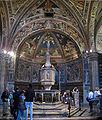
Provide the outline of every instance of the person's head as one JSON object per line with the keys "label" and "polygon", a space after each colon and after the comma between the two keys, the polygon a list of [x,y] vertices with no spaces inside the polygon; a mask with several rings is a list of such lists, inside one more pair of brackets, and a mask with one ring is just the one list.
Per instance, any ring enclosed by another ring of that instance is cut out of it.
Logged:
{"label": "person's head", "polygon": [[24,95],[24,90],[22,90],[21,93],[21,95]]}
{"label": "person's head", "polygon": [[15,91],[18,91],[19,90],[17,86],[15,89]]}
{"label": "person's head", "polygon": [[30,88],[32,88],[32,84],[30,82],[29,87]]}
{"label": "person's head", "polygon": [[99,88],[97,87],[94,89],[97,91],[99,91]]}
{"label": "person's head", "polygon": [[92,89],[88,90],[91,92],[92,92]]}
{"label": "person's head", "polygon": [[76,92],[77,88],[78,87],[76,87],[72,90]]}

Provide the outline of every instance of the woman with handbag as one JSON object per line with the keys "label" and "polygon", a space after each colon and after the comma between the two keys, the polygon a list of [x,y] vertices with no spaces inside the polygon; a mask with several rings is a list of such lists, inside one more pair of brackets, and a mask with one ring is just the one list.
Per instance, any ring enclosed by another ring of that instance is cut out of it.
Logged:
{"label": "woman with handbag", "polygon": [[25,100],[24,91],[21,91],[21,93],[19,97],[19,101],[18,110],[17,120],[21,120],[20,119],[22,120],[25,119],[25,111],[26,109],[25,104]]}

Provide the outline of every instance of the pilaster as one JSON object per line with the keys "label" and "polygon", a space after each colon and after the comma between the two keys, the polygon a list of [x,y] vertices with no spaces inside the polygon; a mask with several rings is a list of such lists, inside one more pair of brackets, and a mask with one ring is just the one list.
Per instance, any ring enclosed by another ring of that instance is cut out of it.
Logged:
{"label": "pilaster", "polygon": [[95,52],[88,52],[90,53],[85,53],[83,57],[83,97],[84,103],[89,103],[86,101],[86,97],[88,96],[89,89],[92,89],[94,91],[96,87],[99,87],[98,70],[98,54]]}
{"label": "pilaster", "polygon": [[84,104],[88,104],[88,102],[86,100],[86,96],[87,98],[90,87],[90,78],[89,65],[89,58],[87,53],[83,54],[82,58],[83,56],[83,102]]}
{"label": "pilaster", "polygon": [[95,52],[93,52],[89,54],[89,58],[90,70],[90,88],[93,90],[95,90],[96,87],[99,87],[99,83],[98,72],[98,54]]}
{"label": "pilaster", "polygon": [[[6,62],[2,54],[0,54],[0,97],[2,94],[2,93],[4,90],[6,86]],[[1,96],[0,98],[0,104],[2,102],[1,99]]]}

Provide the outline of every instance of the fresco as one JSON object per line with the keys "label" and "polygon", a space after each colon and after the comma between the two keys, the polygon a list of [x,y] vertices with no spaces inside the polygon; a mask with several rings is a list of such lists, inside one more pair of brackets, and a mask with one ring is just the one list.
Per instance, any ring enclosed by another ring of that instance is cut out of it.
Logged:
{"label": "fresco", "polygon": [[44,31],[46,32],[41,32],[36,34],[32,36],[27,38],[21,46],[21,49],[19,49],[21,57],[23,54],[23,56],[27,56],[29,58],[30,56],[30,60],[32,58],[42,58],[46,56],[46,48],[47,50],[46,44],[49,38],[50,44],[50,56],[54,58],[59,58],[66,57],[71,55],[78,54],[79,49],[78,48],[76,45],[76,43],[69,37],[68,36],[58,32],[52,31],[48,32]]}
{"label": "fresco", "polygon": [[39,72],[41,65],[39,64],[32,64],[27,62],[20,59],[19,59],[18,63],[16,64],[18,64],[16,70],[16,80],[18,81],[31,82],[38,82],[39,78]]}
{"label": "fresco", "polygon": [[33,58],[34,54],[34,53],[36,49],[38,43],[43,34],[44,33],[39,33],[41,34],[36,34],[36,35],[31,37],[26,41],[24,43],[21,49],[22,52],[20,53],[23,54],[26,56],[32,56]]}
{"label": "fresco", "polygon": [[56,35],[63,50],[65,56],[71,55],[72,54],[77,53],[78,49],[78,48],[71,38],[68,37],[70,36],[66,36],[60,33],[59,35],[59,33],[55,33],[55,35]]}
{"label": "fresco", "polygon": [[[82,76],[83,73],[81,72],[82,70],[82,59],[80,58],[75,60],[74,60],[67,63],[59,63],[55,64],[55,63],[53,64],[56,70],[55,74],[56,84],[58,84],[58,81],[60,78],[60,82],[63,83],[78,82],[82,82],[83,78],[82,79],[83,74]],[[40,71],[41,67],[43,64],[38,63],[28,62],[20,58],[19,59],[17,65],[18,63],[18,65],[16,69],[16,80],[20,81],[29,82],[33,82],[35,83],[40,81]],[[88,75],[85,75],[85,77],[89,78],[87,77],[89,76],[88,73],[84,73]],[[88,80],[87,78],[87,83],[88,81]],[[87,69],[86,67],[85,69]]]}
{"label": "fresco", "polygon": [[[49,37],[50,43],[50,56],[53,57],[61,57],[60,49],[59,48],[56,42],[56,41],[50,33],[50,39]],[[47,45],[47,40],[48,34],[45,36],[44,37],[39,47],[38,51],[36,55],[36,57],[45,56],[46,54],[46,50],[47,52],[46,47],[47,49],[46,43]]]}
{"label": "fresco", "polygon": [[41,71],[39,71],[41,67],[41,65],[39,64],[33,64],[31,72],[32,73],[31,76],[31,81],[34,82],[38,82],[40,78],[39,73]]}
{"label": "fresco", "polygon": [[67,82],[82,82],[82,71],[81,73],[82,69],[82,64],[80,60],[77,60],[69,63],[67,63],[66,68],[66,78]]}

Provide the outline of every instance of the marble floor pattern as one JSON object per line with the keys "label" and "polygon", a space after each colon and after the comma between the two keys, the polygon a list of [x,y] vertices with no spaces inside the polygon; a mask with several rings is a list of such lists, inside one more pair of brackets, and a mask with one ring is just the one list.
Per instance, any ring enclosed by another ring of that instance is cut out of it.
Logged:
{"label": "marble floor pattern", "polygon": [[[54,104],[46,104],[34,103],[33,112],[33,120],[101,120],[102,118],[100,118],[98,114],[97,113],[97,112],[90,113],[89,111],[89,107],[88,105],[84,106],[81,106],[81,109],[75,108],[76,107],[71,107],[70,113],[70,117],[69,114],[68,106],[69,105],[60,103]],[[0,105],[0,120],[14,120],[12,116],[11,116],[9,111],[11,110],[8,110],[8,115],[6,117],[2,117],[2,105]],[[30,120],[29,117],[28,120]]]}

